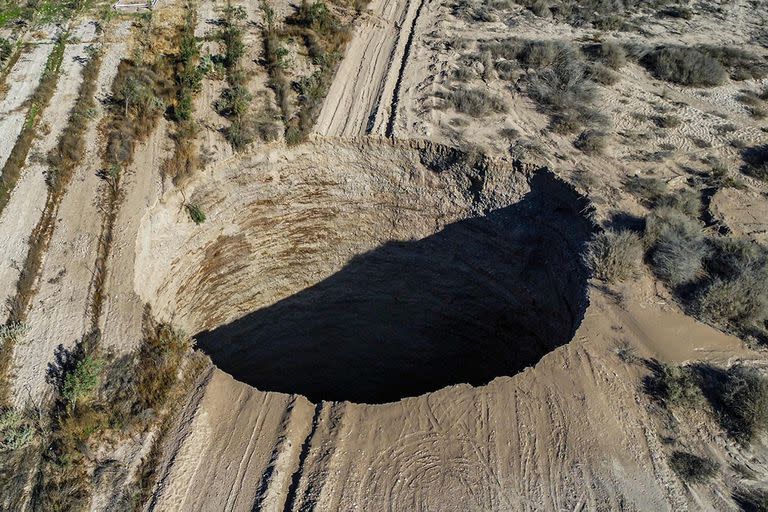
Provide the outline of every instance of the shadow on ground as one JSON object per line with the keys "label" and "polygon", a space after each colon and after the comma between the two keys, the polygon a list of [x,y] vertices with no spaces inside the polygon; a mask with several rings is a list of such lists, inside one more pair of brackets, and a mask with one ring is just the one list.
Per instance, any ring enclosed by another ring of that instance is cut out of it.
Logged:
{"label": "shadow on ground", "polygon": [[221,327],[198,334],[197,343],[222,370],[259,389],[302,394],[313,400],[348,400],[372,404],[393,401],[459,383],[482,385],[498,376],[511,375],[537,362],[544,354],[571,339],[585,312],[587,272],[578,256],[592,229],[582,214],[584,201],[550,174],[542,171],[531,178],[531,191],[517,203],[480,217],[457,222],[429,237],[417,241],[390,242],[352,259],[342,270],[311,287]]}

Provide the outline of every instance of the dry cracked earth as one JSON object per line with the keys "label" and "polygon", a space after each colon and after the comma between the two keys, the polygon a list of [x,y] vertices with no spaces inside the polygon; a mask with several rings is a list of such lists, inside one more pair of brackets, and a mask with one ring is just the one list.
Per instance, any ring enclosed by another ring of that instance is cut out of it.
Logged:
{"label": "dry cracked earth", "polygon": [[[0,322],[0,510],[295,511],[407,511],[768,510],[768,181],[768,5],[763,0],[644,2],[390,0],[307,2],[288,0],[159,0],[153,4],[0,0]],[[587,256],[604,233],[624,233],[634,246],[601,259],[631,270],[615,280]],[[662,266],[660,240],[672,231],[687,244],[668,250],[679,278]],[[706,310],[702,297],[722,281],[740,294]],[[734,395],[719,391],[740,371],[753,377]],[[679,223],[653,235],[660,218]],[[741,274],[723,277],[738,260]],[[677,59],[677,49],[698,49]]]}

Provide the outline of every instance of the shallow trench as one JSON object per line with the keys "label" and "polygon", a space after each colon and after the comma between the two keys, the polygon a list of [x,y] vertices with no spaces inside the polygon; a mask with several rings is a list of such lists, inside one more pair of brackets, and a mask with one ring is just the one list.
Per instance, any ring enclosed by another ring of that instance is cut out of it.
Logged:
{"label": "shallow trench", "polygon": [[261,390],[303,394],[312,400],[347,400],[369,403],[389,402],[459,383],[482,385],[499,376],[511,375],[537,362],[543,355],[571,339],[585,312],[587,273],[578,256],[592,228],[583,213],[588,203],[547,170],[525,169],[425,143],[337,143],[319,143],[245,163],[199,185],[192,196],[207,211],[209,220],[198,228],[183,219],[183,209],[172,201],[155,207],[143,221],[143,236],[138,245],[137,287],[159,315],[197,333],[197,343],[220,369]]}

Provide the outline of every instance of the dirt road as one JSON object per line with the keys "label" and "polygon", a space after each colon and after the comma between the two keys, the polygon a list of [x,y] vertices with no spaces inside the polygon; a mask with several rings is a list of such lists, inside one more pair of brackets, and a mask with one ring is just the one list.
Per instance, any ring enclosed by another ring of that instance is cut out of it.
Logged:
{"label": "dirt road", "polygon": [[363,14],[326,98],[315,128],[316,133],[328,136],[357,136],[366,134],[391,135],[398,99],[399,87],[412,40],[412,34],[421,6],[425,0],[375,0],[369,5],[370,12]]}

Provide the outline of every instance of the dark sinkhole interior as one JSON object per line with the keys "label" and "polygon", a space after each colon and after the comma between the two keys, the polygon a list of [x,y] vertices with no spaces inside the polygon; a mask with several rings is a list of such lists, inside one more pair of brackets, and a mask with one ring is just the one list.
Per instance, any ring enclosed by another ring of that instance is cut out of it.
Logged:
{"label": "dark sinkhole interior", "polygon": [[198,344],[224,372],[261,390],[303,394],[311,400],[345,400],[368,403],[385,403],[460,383],[483,385],[498,376],[510,376],[533,364],[551,350],[570,341],[582,319],[587,304],[586,283],[588,275],[579,255],[591,232],[591,225],[583,216],[584,201],[549,173],[541,172],[530,179],[531,191],[516,203],[481,216],[453,223],[431,236],[412,242],[391,242],[355,257],[341,270],[313,286],[230,323],[197,335]]}

